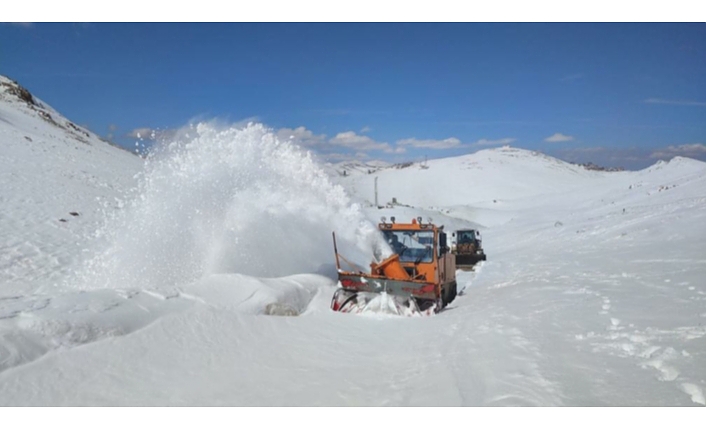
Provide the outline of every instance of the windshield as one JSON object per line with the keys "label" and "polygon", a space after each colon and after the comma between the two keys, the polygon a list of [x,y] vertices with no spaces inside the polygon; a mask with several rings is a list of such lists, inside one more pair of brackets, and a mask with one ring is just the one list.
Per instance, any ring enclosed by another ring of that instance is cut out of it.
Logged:
{"label": "windshield", "polygon": [[465,243],[470,243],[474,241],[475,237],[475,232],[473,231],[460,231],[462,232],[458,232],[458,243],[462,244]]}
{"label": "windshield", "polygon": [[399,254],[401,262],[413,262],[417,263],[421,262],[428,263],[433,261],[433,251],[434,231],[421,231],[417,230],[403,231],[383,231],[386,240],[392,249],[394,253]]}

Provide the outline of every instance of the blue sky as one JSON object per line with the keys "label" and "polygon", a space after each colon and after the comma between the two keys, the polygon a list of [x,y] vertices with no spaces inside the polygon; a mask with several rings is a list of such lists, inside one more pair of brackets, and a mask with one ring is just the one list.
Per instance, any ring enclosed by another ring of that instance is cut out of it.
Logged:
{"label": "blue sky", "polygon": [[14,79],[69,118],[122,145],[134,146],[136,131],[175,129],[194,119],[220,118],[232,121],[254,118],[334,160],[351,157],[400,161],[453,156],[505,144],[538,150],[569,160],[639,168],[676,154],[706,159],[706,23],[656,24],[503,24],[481,23],[457,24],[110,24],[41,24],[0,26],[0,73]]}

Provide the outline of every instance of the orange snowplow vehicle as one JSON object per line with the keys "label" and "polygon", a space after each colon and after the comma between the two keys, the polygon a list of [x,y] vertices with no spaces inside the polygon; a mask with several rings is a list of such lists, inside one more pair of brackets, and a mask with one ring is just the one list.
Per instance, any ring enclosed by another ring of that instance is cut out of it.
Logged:
{"label": "orange snowplow vehicle", "polygon": [[338,252],[334,235],[334,248],[338,273],[338,289],[334,294],[331,305],[333,311],[348,312],[362,312],[367,310],[386,311],[403,315],[432,314],[437,313],[453,301],[457,293],[455,258],[450,252],[443,226],[436,226],[430,222],[422,224],[422,218],[413,219],[410,223],[397,223],[393,216],[389,224],[384,217],[378,227],[391,249],[393,254],[380,262],[372,262],[368,273],[349,263],[353,270],[348,271],[341,269],[340,260],[347,262]]}

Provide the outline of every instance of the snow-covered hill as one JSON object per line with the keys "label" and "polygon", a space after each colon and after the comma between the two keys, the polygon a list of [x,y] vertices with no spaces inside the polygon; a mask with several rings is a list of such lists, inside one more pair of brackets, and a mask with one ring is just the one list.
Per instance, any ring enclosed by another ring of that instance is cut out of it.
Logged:
{"label": "snow-covered hill", "polygon": [[0,75],[0,233],[0,276],[5,294],[11,294],[7,283],[16,283],[23,288],[32,288],[27,280],[48,279],[57,281],[77,259],[79,250],[74,247],[75,243],[100,225],[104,216],[103,205],[113,204],[116,198],[125,198],[126,192],[137,184],[134,176],[142,170],[143,161],[133,154],[109,144],[91,132],[71,122],[14,81]]}
{"label": "snow-covered hill", "polygon": [[464,156],[427,161],[426,167],[416,163],[402,169],[388,167],[373,174],[340,179],[341,183],[361,197],[373,201],[374,179],[378,177],[378,200],[380,204],[391,202],[394,197],[397,202],[417,207],[434,206],[450,207],[471,205],[491,209],[502,209],[504,201],[524,199],[534,201],[541,198],[587,187],[602,181],[610,183],[614,180],[615,173],[595,172],[536,152],[509,147],[484,150]]}
{"label": "snow-covered hill", "polygon": [[[505,147],[404,168],[386,167],[329,178],[324,168],[259,124],[223,129],[207,124],[190,127],[146,161],[66,126],[68,121],[36,99],[35,109],[7,90],[0,97],[0,368],[0,405],[706,405],[706,253],[706,163],[678,157],[637,172],[594,172],[533,152]],[[333,289],[331,230],[337,231],[341,253],[365,264],[378,244],[373,221],[392,214],[403,220],[421,215],[452,229],[470,226],[481,228],[488,260],[474,272],[457,272],[461,294],[444,312],[429,318],[345,315],[328,310]],[[397,198],[398,205],[382,208],[370,207],[377,175],[381,205]],[[50,113],[52,124],[38,110]]]}
{"label": "snow-covered hill", "polygon": [[343,176],[347,176],[361,174],[370,174],[391,165],[387,162],[375,160],[368,161],[345,161],[337,163],[325,163],[323,166],[326,172],[332,177]]}

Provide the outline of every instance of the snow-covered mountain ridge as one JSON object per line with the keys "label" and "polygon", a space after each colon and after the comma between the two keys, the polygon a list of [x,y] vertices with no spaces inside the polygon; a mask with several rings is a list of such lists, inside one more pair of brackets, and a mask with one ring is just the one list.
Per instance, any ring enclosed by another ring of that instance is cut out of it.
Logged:
{"label": "snow-covered mountain ridge", "polygon": [[378,178],[378,205],[384,205],[394,198],[401,203],[419,207],[469,205],[497,208],[504,202],[524,199],[532,201],[545,196],[554,196],[559,193],[585,192],[597,184],[607,188],[627,186],[633,179],[649,177],[651,172],[664,170],[664,173],[652,177],[668,179],[673,175],[687,175],[704,171],[706,163],[676,156],[670,163],[661,161],[643,171],[631,172],[608,172],[591,170],[533,151],[508,147],[484,150],[463,156],[441,159],[429,160],[425,170],[417,164],[404,169],[385,168],[371,175],[357,175],[337,180],[355,195],[370,202],[374,202],[375,178]]}
{"label": "snow-covered mountain ridge", "polygon": [[[40,99],[39,99],[18,83],[4,76],[0,75],[0,100],[6,107],[30,117],[40,118],[47,123],[54,126],[62,131],[55,130],[55,133],[63,133],[65,138],[71,139],[89,145],[94,145],[99,141],[106,144],[113,145],[92,132],[70,121]],[[15,117],[16,122],[10,122],[12,115],[4,120],[22,131],[30,133],[33,131],[26,129],[27,122]],[[36,126],[32,129],[37,130]]]}

